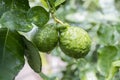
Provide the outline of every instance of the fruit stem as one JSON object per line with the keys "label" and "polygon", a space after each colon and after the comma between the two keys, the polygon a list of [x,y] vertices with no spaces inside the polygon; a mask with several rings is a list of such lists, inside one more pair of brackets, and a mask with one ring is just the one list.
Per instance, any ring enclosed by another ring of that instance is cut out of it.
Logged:
{"label": "fruit stem", "polygon": [[57,18],[56,17],[53,12],[52,14],[51,12],[52,17],[54,20],[54,21],[63,25],[65,24],[60,20]]}
{"label": "fruit stem", "polygon": [[65,24],[60,20],[57,18],[56,17],[54,13],[55,11],[54,7],[51,6],[49,0],[45,0],[47,1],[48,8],[49,6],[49,11],[51,14],[51,15],[55,22],[59,23],[63,25]]}

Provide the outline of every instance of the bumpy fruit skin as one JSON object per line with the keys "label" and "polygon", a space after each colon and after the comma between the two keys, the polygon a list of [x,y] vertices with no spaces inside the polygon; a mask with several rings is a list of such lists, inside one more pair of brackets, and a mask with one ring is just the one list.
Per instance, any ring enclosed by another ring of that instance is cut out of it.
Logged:
{"label": "bumpy fruit skin", "polygon": [[89,52],[91,44],[91,40],[87,32],[81,28],[77,27],[67,27],[66,29],[61,32],[60,33],[60,42],[59,40],[61,50],[67,55],[71,57],[76,58],[76,59],[84,57]]}
{"label": "bumpy fruit skin", "polygon": [[48,52],[55,48],[56,44],[57,46],[58,38],[58,31],[56,29],[54,24],[48,24],[39,29],[38,30],[34,36],[33,39],[33,44],[34,42],[37,47],[38,47],[39,51],[46,52]]}

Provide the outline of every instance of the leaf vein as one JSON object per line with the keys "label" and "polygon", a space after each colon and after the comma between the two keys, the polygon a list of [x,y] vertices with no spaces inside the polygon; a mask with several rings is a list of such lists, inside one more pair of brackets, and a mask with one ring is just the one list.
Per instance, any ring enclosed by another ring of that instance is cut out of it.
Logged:
{"label": "leaf vein", "polygon": [[7,40],[9,31],[9,29],[7,29],[6,36],[5,37],[5,41],[3,47],[4,45],[3,49],[3,53],[2,60],[2,64],[4,64],[5,54],[5,52],[6,48],[5,50],[6,46],[5,48]]}

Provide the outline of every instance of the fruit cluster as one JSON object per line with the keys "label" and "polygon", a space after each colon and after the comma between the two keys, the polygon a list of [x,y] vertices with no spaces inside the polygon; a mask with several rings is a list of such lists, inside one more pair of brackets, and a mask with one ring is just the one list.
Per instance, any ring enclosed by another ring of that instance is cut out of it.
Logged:
{"label": "fruit cluster", "polygon": [[74,27],[67,24],[63,25],[59,27],[58,27],[54,24],[47,24],[45,25],[41,28],[38,29],[34,36],[32,40],[34,44],[38,47],[39,51],[46,52],[48,52],[52,50],[58,45],[59,45],[61,49],[65,54],[69,56],[77,59],[80,58],[84,57],[89,52],[91,44],[91,40],[90,37],[87,32],[83,29],[79,27]]}

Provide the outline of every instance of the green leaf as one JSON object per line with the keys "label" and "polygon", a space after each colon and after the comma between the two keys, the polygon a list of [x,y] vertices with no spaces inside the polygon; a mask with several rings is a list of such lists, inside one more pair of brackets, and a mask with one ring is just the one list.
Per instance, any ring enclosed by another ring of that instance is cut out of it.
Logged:
{"label": "green leaf", "polygon": [[[118,56],[120,56],[120,44],[116,45],[118,52]],[[120,60],[120,57],[117,58]]]}
{"label": "green leaf", "polygon": [[47,1],[48,0],[40,0],[42,4],[45,8],[49,9],[49,7]]}
{"label": "green leaf", "polygon": [[106,25],[101,25],[98,30],[97,33],[99,40],[100,44],[107,45],[112,45],[116,42],[115,39],[114,31],[115,31],[114,27]]}
{"label": "green leaf", "polygon": [[42,64],[41,60],[38,49],[32,44],[33,43],[27,40],[27,39],[23,37],[24,42],[26,47],[25,50],[26,48],[25,53],[25,54],[27,58],[29,64],[34,71],[38,73],[41,71]]}
{"label": "green leaf", "polygon": [[45,80],[52,80],[50,78],[43,73],[42,72],[38,74]]}
{"label": "green leaf", "polygon": [[118,57],[117,54],[117,48],[114,46],[106,46],[101,48],[98,50],[99,55],[98,56],[98,63],[97,61],[98,65],[97,64],[98,68],[98,69],[101,74],[105,76],[107,75],[112,65],[112,62],[118,59],[116,58]]}
{"label": "green leaf", "polygon": [[118,61],[114,61],[112,64],[113,67],[120,68],[120,60],[116,60]]}
{"label": "green leaf", "polygon": [[61,4],[67,0],[41,0],[41,2],[45,8],[49,9],[50,8],[54,11],[55,11],[55,7],[56,8]]}
{"label": "green leaf", "polygon": [[120,33],[120,24],[116,24],[118,25],[115,25],[117,32]]}
{"label": "green leaf", "polygon": [[67,0],[56,0],[55,5],[56,8],[58,6]]}
{"label": "green leaf", "polygon": [[15,31],[11,31],[5,28],[0,28],[0,80],[13,80],[14,78],[22,68],[24,65],[24,54],[23,54],[24,52],[24,48],[21,36]]}
{"label": "green leaf", "polygon": [[0,17],[1,17],[3,13],[9,10],[14,9],[18,9],[24,11],[26,11],[30,8],[28,0],[0,0]]}
{"label": "green leaf", "polygon": [[30,23],[31,22],[38,26],[39,27],[41,27],[47,23],[49,19],[49,14],[43,7],[39,6],[34,6],[36,7],[32,7],[28,12],[28,16],[27,14],[29,21],[30,19]]}
{"label": "green leaf", "polygon": [[85,0],[83,5],[85,9],[86,8],[88,10],[94,12],[92,11],[100,10],[99,0]]}
{"label": "green leaf", "polygon": [[26,15],[27,14],[23,12],[18,10],[10,10],[12,11],[8,11],[3,14],[0,20],[0,22],[2,26],[2,27],[6,27],[10,29],[11,30],[16,30],[26,32],[30,31],[32,29],[32,25],[28,20]]}
{"label": "green leaf", "polygon": [[112,65],[109,71],[108,75],[105,80],[111,80],[115,75],[115,73],[119,71],[120,65],[120,60],[112,62]]}
{"label": "green leaf", "polygon": [[57,0],[46,0],[48,1],[51,8],[55,8],[55,1]]}
{"label": "green leaf", "polygon": [[120,6],[119,3],[120,5],[120,0],[115,0],[115,7],[119,12],[120,10]]}

